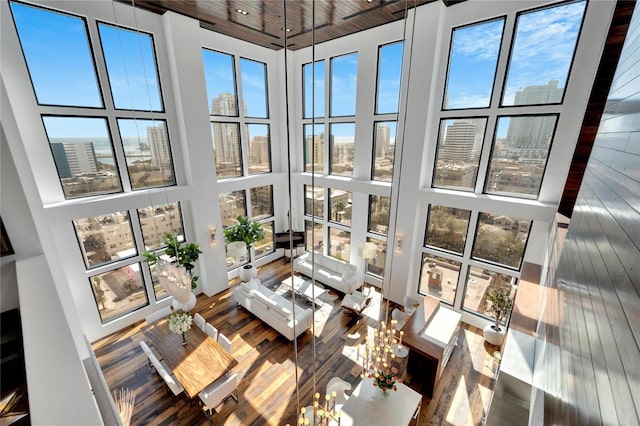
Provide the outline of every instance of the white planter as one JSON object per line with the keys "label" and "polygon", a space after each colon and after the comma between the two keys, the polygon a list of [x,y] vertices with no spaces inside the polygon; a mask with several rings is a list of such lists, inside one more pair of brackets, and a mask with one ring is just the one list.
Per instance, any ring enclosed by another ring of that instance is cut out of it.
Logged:
{"label": "white planter", "polygon": [[174,298],[172,303],[173,307],[176,311],[179,310],[186,312],[190,311],[195,307],[196,303],[196,297],[194,293],[190,291],[189,295],[189,299],[185,303],[181,303]]}
{"label": "white planter", "polygon": [[500,346],[504,339],[507,330],[503,327],[500,328],[499,331],[495,331],[494,324],[489,324],[483,328],[483,335],[486,341],[491,344],[496,346]]}
{"label": "white planter", "polygon": [[243,265],[239,270],[239,276],[240,280],[244,282],[248,282],[251,278],[256,278],[257,276],[257,271],[255,267],[251,264],[246,264],[248,265]]}

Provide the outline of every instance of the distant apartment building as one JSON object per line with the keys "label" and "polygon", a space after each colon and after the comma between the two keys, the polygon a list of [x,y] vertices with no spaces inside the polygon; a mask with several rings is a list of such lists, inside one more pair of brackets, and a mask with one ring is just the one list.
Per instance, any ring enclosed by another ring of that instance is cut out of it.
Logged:
{"label": "distant apartment building", "polygon": [[375,154],[375,158],[385,157],[389,154],[390,138],[390,130],[389,126],[382,124],[376,125]]}
{"label": "distant apartment building", "polygon": [[98,164],[95,153],[94,147],[92,142],[85,143],[51,143],[51,147],[54,159],[60,178],[69,178],[83,174],[98,174]]}
{"label": "distant apartment building", "polygon": [[455,120],[451,125],[446,126],[445,133],[439,154],[439,159],[444,161],[464,163],[474,161],[478,156],[483,134],[478,132],[478,125],[472,120]]}
{"label": "distant apartment building", "polygon": [[161,169],[172,162],[169,150],[169,145],[167,142],[167,133],[164,124],[159,124],[161,125],[147,127],[147,138],[151,154],[152,166],[156,169]]}
{"label": "distant apartment building", "polygon": [[325,143],[324,132],[316,135],[308,135],[306,139],[305,150],[305,167],[307,170],[311,168],[312,161],[314,161],[315,165],[314,169],[317,171],[324,171],[324,157]]}
{"label": "distant apartment building", "polygon": [[514,105],[529,105],[544,104],[557,103],[561,102],[564,89],[562,88],[558,88],[558,80],[551,80],[545,85],[533,85],[524,87],[523,89],[516,92],[514,100]]}

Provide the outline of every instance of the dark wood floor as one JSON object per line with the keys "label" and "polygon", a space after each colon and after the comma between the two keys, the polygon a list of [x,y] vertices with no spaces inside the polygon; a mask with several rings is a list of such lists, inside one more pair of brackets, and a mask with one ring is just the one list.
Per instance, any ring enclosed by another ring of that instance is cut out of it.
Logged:
{"label": "dark wood floor", "polygon": [[[196,400],[189,402],[183,398],[177,399],[170,395],[159,376],[149,369],[146,358],[138,343],[143,337],[141,330],[142,322],[95,342],[93,347],[110,389],[130,388],[137,393],[131,424],[140,425],[189,425],[208,424],[241,425],[276,425],[295,424],[299,397],[301,406],[311,405],[313,390],[314,344],[315,348],[316,389],[323,395],[327,383],[331,377],[338,376],[356,386],[360,379],[361,368],[357,362],[357,350],[364,342],[368,327],[376,327],[380,303],[371,304],[361,319],[356,319],[344,312],[340,305],[342,295],[332,290],[331,294],[339,295],[325,323],[316,325],[316,339],[309,330],[297,339],[297,355],[299,392],[296,394],[295,345],[244,309],[236,306],[232,296],[233,282],[231,289],[209,298],[199,296],[195,311],[199,312],[223,333],[232,339],[234,356],[239,364],[234,370],[242,377],[238,390],[239,403],[229,398],[210,419],[204,415]],[[424,397],[418,425],[476,425],[481,423],[490,402],[493,384],[492,355],[497,348],[484,344],[480,329],[465,325],[461,329],[458,343],[433,398]],[[270,286],[276,285],[290,274],[290,265],[280,260],[258,269],[263,284]],[[420,392],[423,385],[416,378],[405,377],[411,387]]]}

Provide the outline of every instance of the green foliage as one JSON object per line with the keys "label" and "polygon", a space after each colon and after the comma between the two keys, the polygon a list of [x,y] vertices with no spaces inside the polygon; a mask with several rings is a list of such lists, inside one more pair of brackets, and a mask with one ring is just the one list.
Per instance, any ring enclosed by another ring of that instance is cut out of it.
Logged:
{"label": "green foliage", "polygon": [[[191,288],[195,289],[197,285],[197,281],[199,277],[192,274],[192,271],[199,256],[202,252],[197,243],[180,243],[176,236],[168,233],[165,237],[166,250],[165,248],[164,253],[170,257],[172,263],[176,263],[184,267],[191,278]],[[143,254],[146,260],[150,265],[154,265],[161,255],[154,251],[144,251]]]}
{"label": "green foliage", "polygon": [[260,223],[252,220],[246,216],[237,216],[238,224],[234,226],[224,229],[224,233],[227,244],[228,243],[236,241],[244,241],[248,248],[251,247],[254,243],[263,239],[264,237],[264,231]]}
{"label": "green foliage", "polygon": [[513,305],[513,301],[510,296],[510,289],[500,288],[494,288],[487,294],[487,301],[492,302],[487,311],[490,314],[495,318],[495,329],[500,330],[500,324],[507,315],[509,315]]}

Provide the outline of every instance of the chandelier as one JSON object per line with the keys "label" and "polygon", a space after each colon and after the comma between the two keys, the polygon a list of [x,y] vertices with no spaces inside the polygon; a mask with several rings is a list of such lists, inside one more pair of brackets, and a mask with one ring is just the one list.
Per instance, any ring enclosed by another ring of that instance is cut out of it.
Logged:
{"label": "chandelier", "polygon": [[309,407],[301,407],[298,425],[303,426],[328,426],[337,423],[338,426],[340,425],[341,413],[336,407],[336,392],[334,391],[330,394],[332,395],[326,394],[324,398],[324,404],[321,403],[320,393],[315,393],[314,398],[313,406]]}
{"label": "chandelier", "polygon": [[402,353],[402,339],[405,331],[396,331],[397,320],[391,320],[388,327],[385,321],[380,322],[379,328],[365,338],[364,361],[361,376],[363,378],[370,374],[376,376],[381,372],[388,370],[391,366],[391,362],[396,358],[397,354]]}

